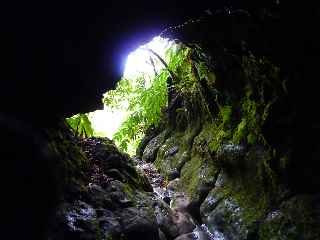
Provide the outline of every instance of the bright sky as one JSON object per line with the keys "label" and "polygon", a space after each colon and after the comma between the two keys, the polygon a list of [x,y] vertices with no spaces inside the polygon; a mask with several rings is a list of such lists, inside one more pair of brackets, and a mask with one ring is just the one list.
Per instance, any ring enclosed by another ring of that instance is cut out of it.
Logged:
{"label": "bright sky", "polygon": [[148,51],[143,48],[149,48],[156,52],[158,54],[164,59],[165,59],[165,51],[170,47],[172,43],[167,39],[166,39],[159,37],[154,37],[153,40],[145,45],[141,46],[136,50],[130,53],[127,59],[127,60],[124,73],[124,77],[131,78],[137,77],[138,75],[142,73],[146,73],[152,75],[154,71],[152,66],[150,63],[150,56],[152,57],[154,62],[159,64],[155,64],[158,71],[163,68],[163,65],[159,63],[157,58]]}
{"label": "bright sky", "polygon": [[[140,47],[136,50],[129,54],[126,64],[124,73],[124,77],[130,79],[134,79],[142,74],[153,76],[154,72],[153,68],[150,62],[150,56],[152,57],[158,72],[163,66],[148,50],[143,50],[143,48],[150,48],[158,54],[164,59],[165,52],[172,44],[169,40],[159,37],[155,37],[152,41],[145,45]],[[113,135],[117,130],[129,114],[127,111],[116,109],[112,109],[106,105],[103,110],[98,110],[89,114],[89,118],[96,133],[100,136],[107,137],[112,139]]]}
{"label": "bright sky", "polygon": [[89,114],[89,118],[95,131],[97,135],[104,137],[108,137],[108,138],[112,139],[113,135],[117,130],[128,115],[128,113],[124,111],[116,110],[118,111],[112,111],[112,109],[105,105],[103,110],[98,110]]}

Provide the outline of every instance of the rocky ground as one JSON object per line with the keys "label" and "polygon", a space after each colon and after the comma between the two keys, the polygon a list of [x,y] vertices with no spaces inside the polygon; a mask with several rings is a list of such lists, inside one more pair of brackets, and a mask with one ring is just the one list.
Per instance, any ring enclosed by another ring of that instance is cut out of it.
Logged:
{"label": "rocky ground", "polygon": [[101,239],[109,240],[126,239],[166,240],[175,239],[181,240],[186,239],[216,239],[205,233],[205,228],[198,226],[195,221],[185,208],[188,200],[183,193],[176,189],[178,179],[168,182],[158,173],[152,164],[145,162],[138,158],[131,158],[117,149],[111,140],[104,138],[89,138],[76,141],[87,157],[89,162],[87,173],[87,182],[82,191],[60,204],[52,221],[49,240],[72,239],[94,240]]}
{"label": "rocky ground", "polygon": [[[73,240],[132,240],[136,239],[155,240],[231,240],[254,239],[312,239],[317,233],[310,229],[316,229],[317,219],[316,215],[309,215],[310,212],[317,214],[319,207],[317,195],[290,195],[284,192],[284,198],[280,205],[272,209],[267,207],[266,215],[259,215],[265,206],[261,205],[261,209],[254,208],[261,202],[251,203],[251,208],[243,204],[244,199],[238,198],[240,193],[227,191],[232,183],[240,192],[244,191],[239,183],[235,183],[225,171],[214,172],[213,186],[207,187],[210,180],[210,167],[205,163],[200,167],[193,170],[201,172],[189,174],[188,168],[193,169],[191,164],[193,160],[189,160],[174,178],[160,174],[153,163],[147,162],[140,157],[132,157],[118,150],[112,141],[106,138],[87,138],[85,139],[73,139],[74,144],[80,147],[88,162],[88,166],[84,171],[86,182],[79,187],[71,187],[72,193],[62,200],[56,210],[51,222],[48,240],[60,240],[64,239]],[[224,161],[231,160],[241,155],[244,150],[239,146],[228,146],[218,155],[224,155]],[[175,146],[169,146],[170,154],[163,154],[171,158],[178,153]],[[250,184],[246,192],[250,194]],[[192,187],[192,181],[196,181]]]}

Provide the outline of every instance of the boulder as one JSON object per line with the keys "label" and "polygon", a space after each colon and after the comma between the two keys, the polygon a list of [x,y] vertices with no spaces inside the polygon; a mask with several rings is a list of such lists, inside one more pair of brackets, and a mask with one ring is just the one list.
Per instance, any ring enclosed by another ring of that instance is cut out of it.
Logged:
{"label": "boulder", "polygon": [[163,131],[163,132],[151,139],[145,148],[143,152],[142,159],[146,162],[153,162],[155,161],[158,150],[161,145],[165,140],[168,133],[167,131]]}

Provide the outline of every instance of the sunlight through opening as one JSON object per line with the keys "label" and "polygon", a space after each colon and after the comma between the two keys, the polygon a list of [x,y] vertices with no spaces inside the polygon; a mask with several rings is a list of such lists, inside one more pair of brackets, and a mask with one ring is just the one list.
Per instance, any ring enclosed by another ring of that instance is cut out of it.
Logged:
{"label": "sunlight through opening", "polygon": [[[165,59],[165,52],[171,47],[173,43],[167,39],[162,38],[157,36],[150,42],[145,45],[141,46],[136,50],[129,54],[126,63],[123,77],[131,80],[135,85],[135,81],[139,76],[143,76],[146,81],[145,86],[147,89],[150,84],[155,76],[155,72],[159,72],[164,67],[162,63],[149,51],[146,49],[151,49],[164,59]],[[91,122],[96,136],[107,137],[112,139],[114,135],[125,120],[131,113],[127,109],[129,102],[122,102],[120,108],[113,108],[105,105],[103,110],[98,110],[94,112],[89,113],[89,118]]]}

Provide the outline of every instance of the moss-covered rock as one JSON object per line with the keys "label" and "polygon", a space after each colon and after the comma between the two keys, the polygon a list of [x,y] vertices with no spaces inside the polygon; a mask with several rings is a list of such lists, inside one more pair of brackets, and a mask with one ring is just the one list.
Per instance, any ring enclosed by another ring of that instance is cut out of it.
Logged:
{"label": "moss-covered rock", "polygon": [[[286,124],[290,124],[290,118],[294,113],[284,116],[278,106],[284,107],[287,100],[288,92],[286,81],[280,74],[280,67],[268,58],[263,56],[253,55],[250,51],[236,54],[228,49],[219,50],[219,45],[211,53],[218,63],[213,64],[210,56],[206,55],[198,44],[190,44],[191,52],[190,66],[179,72],[175,85],[179,102],[169,103],[167,128],[172,130],[167,139],[159,148],[156,159],[155,164],[162,174],[168,177],[174,170],[180,174],[179,191],[185,191],[194,207],[199,208],[203,221],[211,226],[211,231],[218,230],[229,239],[295,239],[309,239],[311,235],[317,237],[315,209],[305,209],[312,203],[299,198],[293,201],[282,201],[294,194],[295,186],[287,186],[292,158],[292,133],[288,133],[288,137],[278,136],[283,142],[276,139],[278,129],[273,129],[273,122],[281,121]],[[302,217],[299,222],[291,217],[294,213],[294,205],[297,212],[304,212],[310,217]],[[280,209],[279,213],[273,209]]]}
{"label": "moss-covered rock", "polygon": [[146,191],[152,191],[152,188],[145,175],[143,172],[135,167],[135,164],[128,154],[121,152],[116,146],[113,141],[106,138],[89,138],[84,141],[84,146],[86,146],[88,153],[91,157],[93,161],[97,161],[101,166],[101,174],[104,174],[110,177],[135,186],[137,188]]}
{"label": "moss-covered rock", "polygon": [[281,204],[279,209],[269,212],[260,227],[259,236],[261,240],[270,239],[316,239],[320,238],[320,232],[319,227],[320,222],[317,213],[319,210],[320,206],[318,202],[319,197],[311,195],[299,195],[289,199],[285,201]]}
{"label": "moss-covered rock", "polygon": [[168,135],[168,131],[166,130],[165,130],[158,135],[151,139],[148,143],[143,152],[142,159],[147,162],[154,162],[156,158],[157,153],[159,149],[159,148],[163,143]]}
{"label": "moss-covered rock", "polygon": [[155,165],[168,180],[172,180],[175,178],[179,177],[179,173],[181,169],[181,168],[188,159],[186,149],[183,149],[181,144],[185,137],[181,134],[177,134],[174,136],[172,136],[165,141],[164,143],[159,149],[157,157],[155,161]]}
{"label": "moss-covered rock", "polygon": [[276,187],[276,178],[272,175],[273,171],[269,172],[265,171],[270,155],[267,149],[262,147],[244,148],[243,146],[228,144],[221,147],[216,156],[217,165],[221,166],[222,170],[215,184],[215,188],[211,191],[201,207],[201,213],[203,221],[211,226],[212,230],[216,228],[231,239],[250,239],[250,236],[256,236],[259,227],[258,223],[262,220],[272,206],[278,203],[280,195]]}
{"label": "moss-covered rock", "polygon": [[56,162],[52,163],[52,170],[54,173],[57,188],[59,189],[61,198],[65,198],[72,197],[73,194],[78,194],[83,191],[85,191],[88,180],[87,174],[89,167],[89,162],[86,156],[78,145],[76,139],[71,131],[62,120],[57,126],[53,128],[49,128],[45,130],[48,140],[48,148],[56,157],[54,158]]}
{"label": "moss-covered rock", "polygon": [[181,184],[182,188],[186,191],[192,200],[193,201],[202,201],[206,195],[214,185],[218,171],[211,159],[205,159],[195,155],[195,156],[191,157],[191,160],[186,163],[182,169],[181,174]]}
{"label": "moss-covered rock", "polygon": [[[239,181],[234,185],[225,173],[221,172],[219,175],[215,185],[201,205],[200,212],[203,222],[208,225],[209,229],[212,231],[218,231],[229,239],[252,239],[249,237],[257,236],[258,224],[265,215],[268,206],[266,200],[263,195],[262,195],[257,192],[251,193],[252,189],[247,191],[242,187],[242,183]],[[257,186],[257,191],[260,189]]]}
{"label": "moss-covered rock", "polygon": [[211,211],[207,219],[206,223],[210,231],[213,232],[217,231],[226,238],[231,240],[235,240],[250,239],[254,233],[254,231],[257,227],[257,224],[253,225],[251,222],[250,226],[243,217],[243,209],[241,208],[234,202],[230,199],[224,197],[217,205],[213,211]]}
{"label": "moss-covered rock", "polygon": [[[141,170],[137,169],[132,159],[126,154],[119,151],[112,141],[106,138],[95,138],[79,139],[73,138],[70,134],[70,140],[64,135],[60,135],[59,128],[58,131],[52,131],[51,136],[55,141],[52,142],[51,146],[59,156],[63,156],[61,165],[57,170],[62,178],[61,184],[68,187],[62,188],[62,196],[61,201],[52,220],[49,233],[50,239],[56,240],[65,239],[74,239],[103,240],[112,239],[116,240],[125,239],[135,239],[139,236],[145,235],[149,239],[153,239],[157,240],[159,237],[159,231],[153,208],[155,200],[152,193],[152,188],[146,176]],[[75,186],[74,181],[80,184]],[[64,145],[59,145],[60,140]]]}

